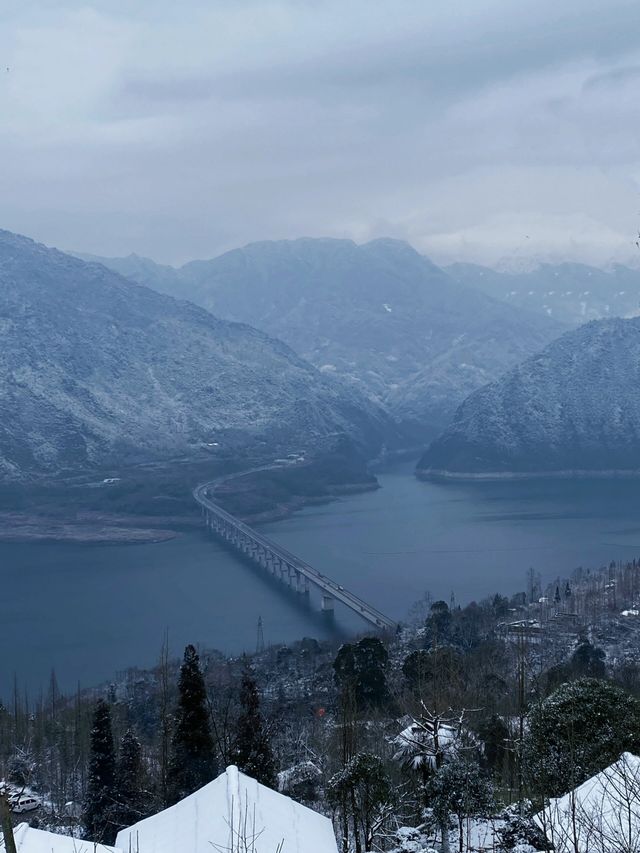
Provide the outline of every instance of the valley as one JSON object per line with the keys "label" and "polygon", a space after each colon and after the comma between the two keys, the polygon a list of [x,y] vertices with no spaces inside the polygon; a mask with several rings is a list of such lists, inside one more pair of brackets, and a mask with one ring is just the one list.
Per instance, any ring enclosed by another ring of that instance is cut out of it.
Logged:
{"label": "valley", "polygon": [[[259,525],[259,530],[394,618],[407,621],[413,604],[429,592],[433,598],[465,604],[499,591],[505,595],[524,588],[530,566],[547,582],[581,567],[596,567],[640,554],[640,527],[635,509],[635,484],[628,481],[548,481],[442,485],[417,481],[413,476],[413,461],[377,473],[381,488],[319,506],[308,506],[287,520]],[[256,571],[220,546],[200,527],[184,529],[176,539],[157,544],[0,543],[0,577],[5,593],[0,604],[0,643],[14,650],[4,661],[0,681],[10,683],[14,669],[32,690],[47,683],[52,667],[62,685],[95,684],[130,666],[150,666],[156,660],[165,630],[175,650],[190,640],[232,654],[255,651],[257,620],[262,617],[265,643],[291,642],[304,636],[336,639],[367,629],[363,622],[338,607],[334,623],[322,617],[316,596],[305,606],[298,596]]]}
{"label": "valley", "polygon": [[0,853],[640,853],[640,229],[637,101],[640,78],[640,6],[633,0],[583,3],[458,3],[268,0],[172,3],[32,0],[3,8],[0,49]]}

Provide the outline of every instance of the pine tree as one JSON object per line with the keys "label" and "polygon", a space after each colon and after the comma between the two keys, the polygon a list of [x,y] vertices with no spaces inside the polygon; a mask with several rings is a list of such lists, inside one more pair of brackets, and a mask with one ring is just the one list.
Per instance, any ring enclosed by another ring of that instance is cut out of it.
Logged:
{"label": "pine tree", "polygon": [[199,658],[194,645],[188,645],[185,649],[179,680],[179,700],[172,743],[172,753],[170,765],[169,792],[169,802],[174,803],[197,790],[212,780],[217,773],[204,680],[200,667]]}
{"label": "pine tree", "polygon": [[119,829],[130,826],[147,815],[148,798],[145,784],[141,745],[133,732],[129,728],[121,739],[116,774],[117,803],[116,820]]}
{"label": "pine tree", "polygon": [[86,837],[93,841],[110,844],[115,840],[114,808],[115,796],[115,755],[112,731],[110,708],[104,700],[99,700],[95,709],[90,741],[89,769],[87,791],[84,807],[83,821]]}
{"label": "pine tree", "polygon": [[236,733],[233,751],[234,760],[239,769],[262,784],[273,787],[275,783],[275,764],[268,736],[265,730],[260,711],[260,701],[256,683],[248,667],[245,667],[241,683],[240,700],[242,711],[237,723]]}
{"label": "pine tree", "polygon": [[388,653],[383,643],[378,638],[366,637],[355,644],[345,644],[341,646],[335,659],[333,665],[336,684],[341,692],[347,690],[354,691],[359,710],[382,707],[389,701],[389,693],[387,683]]}

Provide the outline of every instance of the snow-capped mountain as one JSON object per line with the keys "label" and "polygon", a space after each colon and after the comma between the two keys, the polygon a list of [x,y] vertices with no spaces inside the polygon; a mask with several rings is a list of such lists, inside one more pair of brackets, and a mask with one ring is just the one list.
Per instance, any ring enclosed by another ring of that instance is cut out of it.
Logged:
{"label": "snow-capped mountain", "polygon": [[187,453],[214,441],[225,447],[244,447],[262,442],[268,447],[308,446],[344,432],[369,449],[379,446],[389,435],[390,419],[373,405],[302,360],[284,344],[248,326],[219,320],[203,309],[137,285],[97,264],[90,264],[19,236],[0,230],[0,476],[17,476],[30,472],[55,471],[114,460],[129,461]]}
{"label": "snow-capped mountain", "polygon": [[476,288],[497,299],[502,300],[512,305],[549,316],[569,325],[578,325],[592,320],[618,316],[627,317],[640,315],[640,270],[617,264],[607,271],[578,263],[542,264],[525,271],[500,271],[476,265],[458,263],[446,268],[448,273],[459,282]]}
{"label": "snow-capped mountain", "polygon": [[417,424],[426,432],[442,428],[465,395],[498,376],[565,330],[553,320],[506,305],[458,282],[400,240],[380,239],[360,246],[349,240],[307,238],[291,241],[255,243],[208,261],[194,261],[177,270],[177,279],[168,278],[164,267],[152,283],[147,262],[141,272],[138,258],[117,260],[119,272],[198,303],[223,318],[249,323],[282,340],[325,373],[341,377],[387,407],[399,419]]}
{"label": "snow-capped mountain", "polygon": [[640,318],[594,321],[568,333],[494,383],[474,393],[458,409],[452,423],[425,453],[418,467],[423,474],[466,474],[570,472],[640,472]]}

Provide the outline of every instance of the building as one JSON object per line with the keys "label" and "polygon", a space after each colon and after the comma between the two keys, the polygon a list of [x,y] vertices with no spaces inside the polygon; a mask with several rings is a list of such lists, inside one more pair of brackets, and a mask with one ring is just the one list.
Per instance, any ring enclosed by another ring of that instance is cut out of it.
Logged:
{"label": "building", "polygon": [[[18,853],[122,853],[114,848],[95,843],[32,828],[25,822],[16,827],[14,834]],[[0,840],[0,852],[4,853],[5,849],[4,843]]]}
{"label": "building", "polygon": [[592,853],[615,853],[640,850],[640,758],[630,753],[624,753],[616,762],[562,797],[550,800],[548,806],[534,818],[556,853],[573,853],[577,850]]}
{"label": "building", "polygon": [[331,821],[318,813],[263,785],[239,772],[235,766],[230,766],[218,778],[175,805],[120,832],[116,840],[117,848],[128,853],[223,853],[231,851],[255,850],[263,853],[338,853]]}

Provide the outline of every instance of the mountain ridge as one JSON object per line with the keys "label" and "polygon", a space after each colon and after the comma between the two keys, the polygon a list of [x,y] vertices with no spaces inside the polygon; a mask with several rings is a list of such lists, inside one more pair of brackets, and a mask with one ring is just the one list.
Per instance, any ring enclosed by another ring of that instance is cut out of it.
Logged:
{"label": "mountain ridge", "polygon": [[521,476],[634,475],[640,472],[640,407],[633,393],[640,382],[640,318],[625,319],[615,318],[592,322],[569,332],[495,382],[475,392],[458,409],[451,424],[430,446],[418,464],[419,475],[427,477],[447,476],[454,477]]}
{"label": "mountain ridge", "polygon": [[589,321],[615,316],[628,317],[640,314],[640,270],[620,264],[614,264],[609,270],[578,263],[565,262],[556,264],[543,263],[530,270],[522,272],[498,270],[473,264],[455,264],[445,267],[447,271],[460,282],[481,290],[491,296],[512,305],[552,317],[571,326],[579,325]]}
{"label": "mountain ridge", "polygon": [[[301,357],[358,388],[404,423],[413,424],[417,433],[434,434],[446,424],[460,402],[474,389],[493,379],[561,333],[565,327],[550,319],[514,308],[458,282],[403,241],[383,237],[358,246],[354,241],[331,238],[300,238],[296,240],[253,243],[206,261],[193,261],[176,270],[177,279],[156,281],[158,289],[165,287],[227,319],[246,322],[288,343]],[[132,265],[129,274],[138,274]]]}
{"label": "mountain ridge", "polygon": [[194,304],[160,294],[93,263],[88,263],[10,232],[0,230],[0,330],[3,346],[0,362],[0,475],[7,478],[102,464],[114,458],[131,462],[199,451],[215,442],[224,449],[254,447],[272,448],[335,440],[330,437],[345,434],[372,452],[395,433],[389,417],[363,397],[324,376],[283,343],[247,325],[220,320]]}

